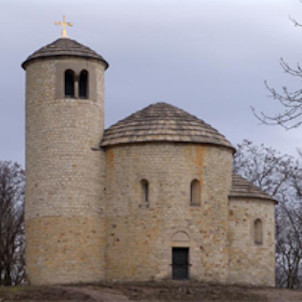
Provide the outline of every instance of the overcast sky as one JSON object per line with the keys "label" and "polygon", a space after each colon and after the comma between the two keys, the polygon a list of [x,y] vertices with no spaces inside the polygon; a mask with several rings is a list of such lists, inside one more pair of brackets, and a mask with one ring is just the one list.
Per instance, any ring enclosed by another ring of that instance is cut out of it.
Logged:
{"label": "overcast sky", "polygon": [[54,41],[60,36],[61,29],[53,23],[61,20],[64,13],[67,20],[75,25],[67,30],[70,37],[98,52],[110,63],[110,67],[106,72],[105,126],[107,127],[134,112],[154,103],[163,101],[172,104],[193,114],[202,119],[224,134],[229,141],[235,145],[244,139],[248,139],[256,143],[274,147],[284,153],[296,154],[296,148],[302,148],[302,128],[288,131],[280,127],[261,126],[251,112],[250,106],[271,114],[277,112],[278,106],[274,103],[264,85],[264,80],[268,80],[271,86],[280,89],[285,85],[294,88],[300,88],[302,82],[285,74],[279,64],[281,56],[290,64],[294,65],[302,60],[302,28],[295,27],[287,17],[291,16],[302,22],[302,4],[297,0],[88,0],[50,0],[1,0],[0,19],[0,36],[1,66],[0,81],[2,94],[0,108],[0,160],[9,160],[16,161],[24,165],[25,148],[24,143],[25,71],[19,66],[28,56],[41,47]]}

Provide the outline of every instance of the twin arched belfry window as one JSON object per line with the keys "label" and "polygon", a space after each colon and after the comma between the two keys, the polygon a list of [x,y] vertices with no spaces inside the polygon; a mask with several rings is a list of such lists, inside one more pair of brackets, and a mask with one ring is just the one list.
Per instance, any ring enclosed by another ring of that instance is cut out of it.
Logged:
{"label": "twin arched belfry window", "polygon": [[79,75],[78,78],[72,70],[69,69],[65,71],[65,78],[64,76],[65,82],[64,90],[65,92],[65,97],[78,98],[76,97],[83,98],[88,98],[88,74],[87,70],[82,70]]}
{"label": "twin arched belfry window", "polygon": [[65,97],[75,97],[74,85],[75,79],[75,75],[73,71],[69,69],[65,71]]}
{"label": "twin arched belfry window", "polygon": [[79,97],[82,98],[87,98],[88,96],[88,72],[86,70],[82,70],[79,77]]}

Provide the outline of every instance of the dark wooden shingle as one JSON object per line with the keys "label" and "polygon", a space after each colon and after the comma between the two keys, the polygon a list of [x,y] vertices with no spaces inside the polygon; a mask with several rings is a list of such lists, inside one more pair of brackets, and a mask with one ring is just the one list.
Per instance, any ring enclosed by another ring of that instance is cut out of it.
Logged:
{"label": "dark wooden shingle", "polygon": [[223,146],[235,149],[227,139],[215,129],[208,124],[194,116],[174,106],[164,103],[155,103],[135,113],[113,125],[105,131],[101,144],[102,147],[118,144],[154,141],[186,142],[208,144]]}
{"label": "dark wooden shingle", "polygon": [[27,63],[32,60],[50,57],[69,56],[82,57],[94,59],[98,60],[104,63],[107,69],[109,65],[104,58],[88,47],[76,41],[69,38],[60,38],[55,41],[41,48],[28,57],[22,65],[23,68],[25,68]]}
{"label": "dark wooden shingle", "polygon": [[277,202],[275,199],[266,193],[258,187],[255,186],[250,182],[241,176],[235,173],[233,173],[232,178],[232,188],[229,197],[241,198],[245,198],[264,199],[269,201],[273,201]]}

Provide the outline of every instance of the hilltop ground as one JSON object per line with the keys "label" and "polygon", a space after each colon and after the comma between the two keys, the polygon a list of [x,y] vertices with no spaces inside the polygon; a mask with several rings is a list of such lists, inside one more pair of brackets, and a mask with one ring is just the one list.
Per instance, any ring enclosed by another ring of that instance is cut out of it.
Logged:
{"label": "hilltop ground", "polygon": [[196,301],[208,302],[212,301],[219,302],[247,302],[285,302],[302,301],[302,291],[296,291],[268,288],[260,288],[203,284],[197,283],[175,282],[170,282],[166,283],[132,284],[108,284],[96,285],[44,286],[4,287],[0,287],[0,302],[9,301],[22,301],[31,302],[36,301],[45,302],[50,301],[65,302],[69,301],[126,302],[132,301],[149,302],[173,301],[188,302],[198,302]]}

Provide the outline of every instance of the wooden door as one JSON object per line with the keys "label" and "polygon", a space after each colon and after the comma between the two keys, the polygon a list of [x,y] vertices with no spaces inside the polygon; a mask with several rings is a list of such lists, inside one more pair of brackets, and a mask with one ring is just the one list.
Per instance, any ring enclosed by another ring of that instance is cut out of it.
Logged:
{"label": "wooden door", "polygon": [[189,258],[189,248],[172,247],[172,279],[177,280],[184,280],[189,278],[188,274]]}

